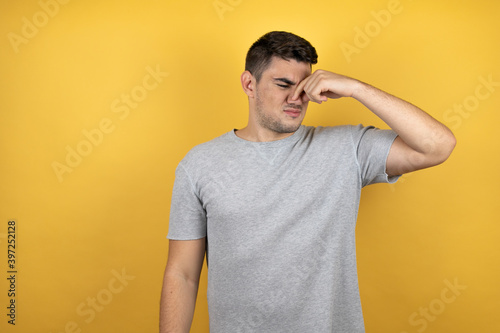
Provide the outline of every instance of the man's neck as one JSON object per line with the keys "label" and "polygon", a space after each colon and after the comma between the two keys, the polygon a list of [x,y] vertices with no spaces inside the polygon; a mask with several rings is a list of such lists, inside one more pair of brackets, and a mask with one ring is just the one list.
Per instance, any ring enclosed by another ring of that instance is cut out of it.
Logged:
{"label": "man's neck", "polygon": [[255,142],[268,142],[280,140],[288,137],[294,134],[296,132],[286,133],[278,133],[270,130],[262,129],[258,130],[254,130],[248,126],[244,128],[239,130],[235,130],[235,134],[240,138],[248,141]]}

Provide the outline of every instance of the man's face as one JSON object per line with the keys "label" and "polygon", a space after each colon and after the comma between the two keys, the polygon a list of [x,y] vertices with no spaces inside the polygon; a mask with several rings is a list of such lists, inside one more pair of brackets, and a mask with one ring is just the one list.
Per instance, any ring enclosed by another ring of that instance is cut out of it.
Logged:
{"label": "man's face", "polygon": [[298,83],[311,74],[311,69],[310,64],[293,60],[285,60],[274,56],[271,63],[263,73],[255,91],[255,121],[259,127],[275,134],[293,133],[299,128],[304,118],[309,100],[303,92],[298,99],[293,101],[291,99]]}

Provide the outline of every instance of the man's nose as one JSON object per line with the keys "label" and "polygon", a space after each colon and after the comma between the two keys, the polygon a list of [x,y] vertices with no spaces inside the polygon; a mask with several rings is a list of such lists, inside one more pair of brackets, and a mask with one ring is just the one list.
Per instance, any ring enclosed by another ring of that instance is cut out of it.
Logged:
{"label": "man's nose", "polygon": [[292,99],[294,94],[293,90],[288,96],[287,101],[290,104],[300,104],[305,103],[310,101],[310,100],[307,95],[304,91],[301,92],[298,98],[294,100]]}

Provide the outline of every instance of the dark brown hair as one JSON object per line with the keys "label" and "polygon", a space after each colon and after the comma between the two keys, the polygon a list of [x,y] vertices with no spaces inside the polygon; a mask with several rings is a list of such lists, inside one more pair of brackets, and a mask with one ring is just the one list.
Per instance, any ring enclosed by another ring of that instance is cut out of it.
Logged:
{"label": "dark brown hair", "polygon": [[308,41],[303,38],[288,32],[280,31],[274,31],[266,34],[259,38],[250,48],[246,57],[245,70],[247,70],[259,81],[264,71],[270,64],[273,56],[279,57],[285,60],[293,59],[299,62],[305,62],[311,64],[316,64],[318,56],[315,49]]}

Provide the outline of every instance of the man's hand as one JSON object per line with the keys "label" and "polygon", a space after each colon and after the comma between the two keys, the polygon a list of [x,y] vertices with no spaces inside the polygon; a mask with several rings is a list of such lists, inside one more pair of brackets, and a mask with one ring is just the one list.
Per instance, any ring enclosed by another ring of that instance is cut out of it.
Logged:
{"label": "man's hand", "polygon": [[292,97],[292,100],[297,100],[303,91],[311,101],[320,104],[328,100],[328,98],[334,99],[344,97],[352,97],[360,81],[338,74],[323,70],[316,70],[314,73],[304,79],[298,84]]}

